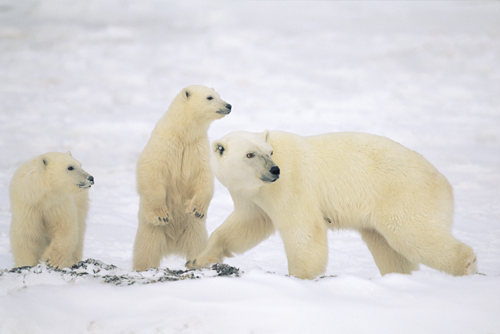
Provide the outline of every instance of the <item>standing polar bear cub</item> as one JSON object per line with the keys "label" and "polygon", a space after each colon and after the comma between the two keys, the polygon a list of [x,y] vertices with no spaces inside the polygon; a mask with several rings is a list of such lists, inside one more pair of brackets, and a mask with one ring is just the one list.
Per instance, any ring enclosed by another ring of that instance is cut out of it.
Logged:
{"label": "standing polar bear cub", "polygon": [[139,214],[139,223],[134,246],[133,269],[138,271],[159,267],[162,257],[172,254],[183,255],[190,260],[203,249],[208,238],[205,223],[207,210],[213,195],[213,175],[210,169],[210,146],[207,132],[210,125],[214,120],[220,119],[231,112],[231,105],[223,101],[213,89],[197,85],[184,88],[174,99],[165,115],[159,120],[151,135],[150,139],[139,158],[137,166],[137,187],[140,198]]}
{"label": "standing polar bear cub", "polygon": [[10,233],[12,250],[16,267],[36,265],[39,261],[43,261],[52,266],[61,268],[70,266],[81,261],[88,208],[88,190],[94,183],[94,178],[82,169],[81,163],[72,157],[70,153],[51,152],[37,157],[21,165],[15,173],[10,184],[10,196],[12,216],[12,220]]}
{"label": "standing polar bear cub", "polygon": [[260,133],[234,132],[213,143],[212,168],[219,181],[229,189],[234,202],[234,211],[210,237],[206,249],[193,261],[187,263],[187,267],[203,267],[236,253],[242,253],[266,239],[277,229],[283,240],[288,261],[289,274],[310,280],[323,273],[327,263],[327,229],[353,229],[359,231],[372,254],[381,273],[408,273],[419,268],[420,263],[453,275],[464,275],[476,272],[476,256],[471,248],[454,238],[451,233],[453,210],[452,188],[444,176],[422,156],[386,138],[362,133],[336,133],[307,137],[276,131]]}

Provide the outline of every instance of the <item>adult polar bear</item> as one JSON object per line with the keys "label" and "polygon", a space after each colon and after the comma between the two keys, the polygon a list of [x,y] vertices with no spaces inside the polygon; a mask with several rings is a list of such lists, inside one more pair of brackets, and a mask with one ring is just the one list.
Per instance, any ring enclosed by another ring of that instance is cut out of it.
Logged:
{"label": "adult polar bear", "polygon": [[205,247],[208,236],[205,225],[206,213],[213,195],[213,175],[210,169],[210,145],[207,132],[210,125],[214,120],[220,119],[231,112],[231,105],[223,101],[213,89],[198,85],[194,85],[185,88],[175,97],[164,116],[159,120],[151,136],[138,161],[137,168],[137,187],[140,197],[139,214],[138,212],[139,223],[134,246],[133,270],[144,270],[158,267],[163,256],[172,254],[183,255],[189,259],[194,257]]}
{"label": "adult polar bear", "polygon": [[279,131],[267,131],[260,135],[246,132],[234,132],[213,143],[212,168],[216,176],[229,190],[234,202],[234,211],[210,237],[206,249],[193,261],[187,263],[187,267],[203,267],[211,263],[222,261],[223,257],[246,251],[268,237],[277,229],[283,239],[288,261],[289,274],[310,280],[323,273],[327,263],[327,229],[354,229],[360,232],[372,254],[381,273],[408,273],[418,269],[420,263],[453,275],[464,275],[476,272],[476,256],[471,248],[454,238],[451,233],[453,210],[452,188],[444,176],[422,156],[387,138],[361,133],[336,133],[307,137]]}
{"label": "adult polar bear", "polygon": [[16,267],[36,265],[40,260],[59,268],[68,267],[82,260],[82,255],[87,214],[89,205],[88,190],[94,183],[94,178],[82,169],[81,163],[72,157],[70,152],[65,153],[51,152],[34,158],[19,167],[12,178],[10,186],[10,195],[12,218],[10,233],[11,245]]}

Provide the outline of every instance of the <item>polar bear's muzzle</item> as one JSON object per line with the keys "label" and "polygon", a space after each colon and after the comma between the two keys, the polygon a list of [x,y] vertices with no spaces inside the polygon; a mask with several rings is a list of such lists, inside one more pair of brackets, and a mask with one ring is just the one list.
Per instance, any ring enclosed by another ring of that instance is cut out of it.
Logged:
{"label": "polar bear's muzzle", "polygon": [[79,188],[83,189],[87,189],[91,187],[94,183],[94,177],[91,175],[89,175],[84,182],[79,183],[78,186]]}
{"label": "polar bear's muzzle", "polygon": [[219,109],[216,113],[223,115],[226,115],[230,113],[232,108],[233,107],[229,104],[227,104],[226,103],[225,108],[221,109]]}
{"label": "polar bear's muzzle", "polygon": [[274,182],[279,179],[280,174],[280,170],[278,166],[276,164],[269,169],[268,173],[265,174],[261,176],[261,180],[265,182],[271,183]]}

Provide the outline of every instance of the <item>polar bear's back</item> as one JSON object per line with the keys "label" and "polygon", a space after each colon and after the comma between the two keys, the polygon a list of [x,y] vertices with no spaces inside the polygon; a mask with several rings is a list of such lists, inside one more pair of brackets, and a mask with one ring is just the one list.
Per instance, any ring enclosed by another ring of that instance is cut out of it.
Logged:
{"label": "polar bear's back", "polygon": [[286,157],[297,160],[298,154],[305,164],[317,167],[321,174],[321,168],[328,169],[335,168],[337,173],[345,172],[352,176],[352,170],[367,172],[371,176],[385,177],[394,173],[399,174],[440,174],[434,166],[418,153],[409,149],[394,141],[385,137],[363,133],[349,132],[333,133],[311,136],[302,136],[280,131],[271,131],[270,139],[272,147],[274,142],[288,151],[295,151]]}
{"label": "polar bear's back", "polygon": [[281,182],[289,178],[291,184],[300,184],[308,193],[317,195],[316,201],[320,203],[325,215],[340,225],[345,222],[351,228],[354,220],[361,224],[362,217],[373,217],[378,211],[397,214],[400,210],[414,210],[417,214],[423,206],[431,211],[442,212],[442,207],[446,206],[450,216],[453,209],[453,198],[451,186],[443,175],[421,155],[387,138],[363,133],[333,133],[304,137],[284,132],[272,131],[270,137],[270,142],[273,147],[283,147],[282,152],[275,150],[274,159],[281,170]]}
{"label": "polar bear's back", "polygon": [[21,164],[15,172],[11,180],[9,189],[11,200],[11,205],[15,205],[19,203],[26,203],[24,202],[32,203],[37,201],[40,196],[40,192],[42,192],[44,187],[43,182],[39,168],[39,157],[36,157]]}

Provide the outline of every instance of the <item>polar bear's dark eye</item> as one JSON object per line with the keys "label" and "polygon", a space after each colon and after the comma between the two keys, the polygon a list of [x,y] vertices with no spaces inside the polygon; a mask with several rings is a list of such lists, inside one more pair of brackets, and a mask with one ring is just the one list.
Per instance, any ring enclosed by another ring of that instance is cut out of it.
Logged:
{"label": "polar bear's dark eye", "polygon": [[273,153],[275,152],[271,151],[270,155],[273,156]]}
{"label": "polar bear's dark eye", "polygon": [[249,153],[245,156],[248,158],[252,158],[256,155],[253,153]]}
{"label": "polar bear's dark eye", "polygon": [[214,98],[212,96],[208,96],[207,99],[207,100],[211,100]]}
{"label": "polar bear's dark eye", "polygon": [[218,145],[220,146],[217,146],[217,151],[218,151],[220,155],[222,155],[225,149],[222,145]]}
{"label": "polar bear's dark eye", "polygon": [[74,170],[74,167],[73,166],[69,166],[67,169],[71,171],[72,170]]}

